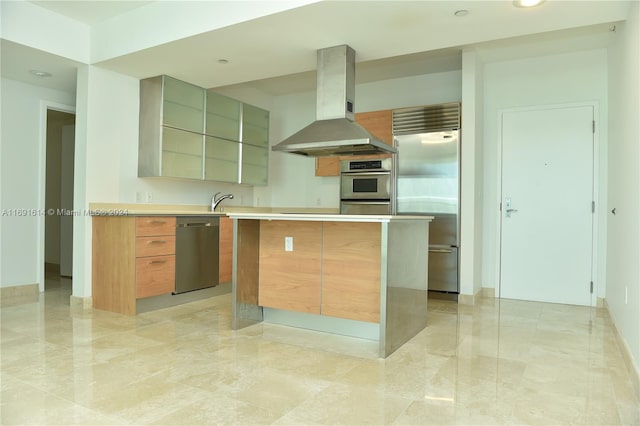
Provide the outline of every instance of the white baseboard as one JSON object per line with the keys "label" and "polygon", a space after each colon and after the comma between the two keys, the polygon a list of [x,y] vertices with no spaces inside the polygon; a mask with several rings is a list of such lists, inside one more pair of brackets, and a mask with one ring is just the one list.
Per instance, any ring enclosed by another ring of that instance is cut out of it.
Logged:
{"label": "white baseboard", "polygon": [[602,299],[604,307],[613,325],[615,335],[628,371],[631,382],[637,398],[640,399],[640,372],[637,366],[634,364],[630,349],[625,339],[620,333],[614,318],[611,314],[607,303],[605,299]]}
{"label": "white baseboard", "polygon": [[70,295],[70,308],[75,310],[75,309],[83,311],[88,311],[92,310],[92,297],[81,297]]}
{"label": "white baseboard", "polygon": [[476,292],[476,293],[472,295],[464,294],[459,294],[458,299],[458,304],[465,305],[473,306],[479,298],[484,297],[483,294],[483,290],[485,290],[481,288],[481,289]]}
{"label": "white baseboard", "polygon": [[15,297],[34,296],[39,294],[39,284],[28,284],[26,285],[15,286],[0,288],[0,299]]}
{"label": "white baseboard", "polygon": [[481,290],[481,296],[484,298],[494,298],[496,297],[495,292],[495,288],[491,288],[483,287]]}

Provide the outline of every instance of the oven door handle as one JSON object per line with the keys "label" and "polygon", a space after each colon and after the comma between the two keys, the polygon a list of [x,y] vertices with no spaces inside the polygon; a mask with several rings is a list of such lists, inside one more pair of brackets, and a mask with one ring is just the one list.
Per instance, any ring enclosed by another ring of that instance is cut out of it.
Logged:
{"label": "oven door handle", "polygon": [[343,172],[341,173],[343,177],[354,177],[362,176],[383,175],[390,175],[390,171],[352,171],[350,172]]}
{"label": "oven door handle", "polygon": [[379,205],[387,205],[391,202],[389,200],[383,201],[384,200],[378,201],[368,201],[353,199],[355,200],[348,199],[344,199],[340,201],[344,204],[355,204],[362,205],[360,204]]}

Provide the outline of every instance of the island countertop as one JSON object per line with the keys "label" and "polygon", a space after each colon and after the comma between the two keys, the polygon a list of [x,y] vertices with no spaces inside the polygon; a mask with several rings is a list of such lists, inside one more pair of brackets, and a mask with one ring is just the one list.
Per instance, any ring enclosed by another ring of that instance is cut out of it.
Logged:
{"label": "island countertop", "polygon": [[228,212],[227,215],[232,219],[278,220],[313,221],[318,221],[359,222],[388,222],[402,220],[422,220],[431,221],[435,218],[432,216],[405,215],[356,215],[334,214],[307,212],[281,212],[277,213],[261,212]]}

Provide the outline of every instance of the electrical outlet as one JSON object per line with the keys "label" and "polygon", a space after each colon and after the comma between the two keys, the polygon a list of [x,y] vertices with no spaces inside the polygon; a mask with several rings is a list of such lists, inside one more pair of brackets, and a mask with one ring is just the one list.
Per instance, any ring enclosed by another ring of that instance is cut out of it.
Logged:
{"label": "electrical outlet", "polygon": [[146,192],[145,193],[145,202],[150,203],[151,203],[153,198],[152,196],[152,192],[148,191]]}
{"label": "electrical outlet", "polygon": [[293,237],[288,236],[286,237],[285,238],[285,251],[290,252],[294,251],[293,250]]}
{"label": "electrical outlet", "polygon": [[137,191],[136,194],[135,198],[137,203],[141,203],[144,202],[144,196],[143,192]]}

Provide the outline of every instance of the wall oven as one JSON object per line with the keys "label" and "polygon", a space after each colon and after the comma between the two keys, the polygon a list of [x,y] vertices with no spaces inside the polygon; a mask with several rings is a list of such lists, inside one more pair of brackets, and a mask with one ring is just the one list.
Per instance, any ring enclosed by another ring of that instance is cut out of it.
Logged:
{"label": "wall oven", "polygon": [[341,160],[340,187],[340,214],[370,214],[389,215],[394,213],[395,200],[394,193],[395,189],[392,157],[382,159],[356,160]]}

